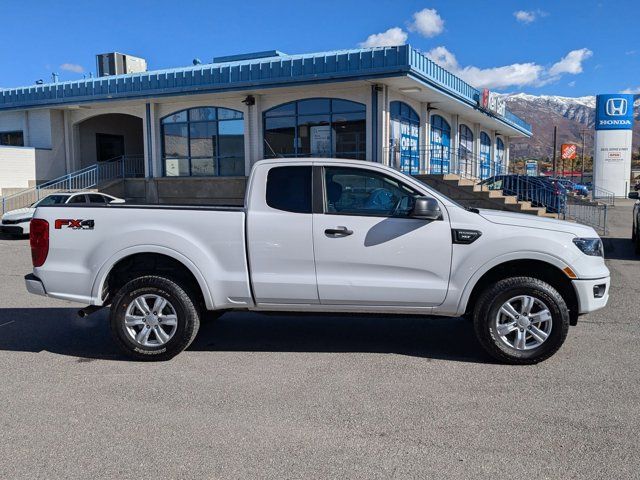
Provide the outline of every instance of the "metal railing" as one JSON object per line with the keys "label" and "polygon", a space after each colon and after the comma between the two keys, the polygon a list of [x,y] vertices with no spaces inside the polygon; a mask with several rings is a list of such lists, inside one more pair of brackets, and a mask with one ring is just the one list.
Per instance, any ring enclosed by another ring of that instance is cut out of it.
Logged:
{"label": "metal railing", "polygon": [[598,203],[568,195],[563,215],[564,219],[574,220],[579,223],[591,226],[601,234],[608,235],[607,218],[609,205],[602,203]]}
{"label": "metal railing", "polygon": [[63,191],[76,192],[94,188],[112,180],[144,176],[144,155],[129,155],[115,158],[105,162],[101,162],[43,183],[8,196],[2,197],[2,213],[20,208],[27,207],[50,194]]}
{"label": "metal railing", "polygon": [[493,155],[477,155],[466,149],[456,149],[442,145],[416,149],[401,149],[397,147],[389,147],[385,149],[384,154],[389,160],[389,165],[394,168],[410,175],[423,174],[455,174],[465,179],[482,180],[497,175],[509,173],[503,161],[496,161]]}
{"label": "metal railing", "polygon": [[593,184],[590,197],[595,201],[597,201],[613,207],[615,206],[615,194],[608,190],[594,185]]}
{"label": "metal railing", "polygon": [[[392,147],[386,149],[385,153],[392,167],[410,175],[427,174],[434,174],[438,175],[453,174],[463,179],[470,180],[488,190],[498,190],[507,196],[514,196],[520,201],[530,202],[533,207],[544,208],[547,213],[557,214],[558,218],[572,220],[591,226],[602,233],[606,234],[607,208],[613,206],[615,196],[610,192],[599,188],[591,193],[597,201],[577,197],[554,185],[550,185],[534,176],[524,175],[522,170],[514,165],[505,166],[503,162],[497,162],[488,156],[476,155],[465,149],[454,149],[444,146],[433,146],[423,149],[409,150]],[[501,175],[507,175],[490,182],[482,182]]]}

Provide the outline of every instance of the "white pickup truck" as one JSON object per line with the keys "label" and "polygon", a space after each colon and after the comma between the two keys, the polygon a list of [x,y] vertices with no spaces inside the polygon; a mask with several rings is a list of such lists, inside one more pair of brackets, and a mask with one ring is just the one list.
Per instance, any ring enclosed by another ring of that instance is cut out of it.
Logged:
{"label": "white pickup truck", "polygon": [[330,159],[278,159],[256,162],[249,179],[244,207],[223,207],[156,205],[59,205],[38,207],[31,225],[31,244],[34,269],[25,279],[28,292],[86,304],[82,315],[111,304],[110,323],[114,338],[127,354],[138,359],[167,360],[187,348],[197,334],[202,314],[238,310],[313,313],[335,312],[433,315],[470,318],[481,345],[497,360],[517,364],[537,363],[558,351],[578,316],[606,306],[611,278],[603,260],[603,244],[593,228],[563,221],[500,211],[467,209],[415,179],[376,163]]}

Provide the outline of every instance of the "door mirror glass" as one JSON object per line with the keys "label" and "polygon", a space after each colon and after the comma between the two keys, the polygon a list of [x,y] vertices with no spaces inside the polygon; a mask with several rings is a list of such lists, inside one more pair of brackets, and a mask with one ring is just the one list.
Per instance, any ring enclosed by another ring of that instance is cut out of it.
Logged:
{"label": "door mirror glass", "polygon": [[428,197],[418,197],[415,201],[414,207],[410,215],[413,218],[428,220],[437,220],[441,218],[442,214],[438,203],[435,199]]}
{"label": "door mirror glass", "polygon": [[639,194],[640,192],[636,191],[632,192],[629,192],[628,197],[630,199],[634,199],[638,200],[639,198]]}

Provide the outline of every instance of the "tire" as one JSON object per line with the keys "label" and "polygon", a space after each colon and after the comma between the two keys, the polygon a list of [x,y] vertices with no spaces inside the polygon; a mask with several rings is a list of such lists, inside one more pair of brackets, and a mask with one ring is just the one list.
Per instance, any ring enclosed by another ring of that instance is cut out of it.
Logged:
{"label": "tire", "polygon": [[635,239],[635,253],[638,255],[640,255],[640,235],[637,230],[636,232]]}
{"label": "tire", "polygon": [[[142,276],[127,283],[115,295],[111,306],[110,327],[115,342],[126,355],[136,360],[151,361],[163,361],[171,359],[190,345],[198,332],[200,324],[200,314],[195,296],[170,279],[158,276]],[[158,298],[167,302],[164,305]],[[143,312],[146,304],[147,314]]]}
{"label": "tire", "polygon": [[[517,365],[534,364],[545,360],[553,355],[565,341],[570,323],[569,311],[563,298],[552,286],[541,280],[529,277],[512,277],[501,280],[485,289],[479,297],[474,309],[474,327],[477,338],[487,353],[500,362]],[[514,308],[505,310],[516,315],[510,316],[501,309],[508,303]],[[526,310],[525,301],[533,302],[528,314],[520,314]],[[551,320],[541,321],[543,317]],[[525,326],[528,321],[530,326]]]}

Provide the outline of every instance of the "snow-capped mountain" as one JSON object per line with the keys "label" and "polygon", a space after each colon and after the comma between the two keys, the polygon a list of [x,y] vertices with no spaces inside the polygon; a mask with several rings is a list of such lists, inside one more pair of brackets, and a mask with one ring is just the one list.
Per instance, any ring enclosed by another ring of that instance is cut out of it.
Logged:
{"label": "snow-capped mountain", "polygon": [[[583,130],[585,141],[585,152],[588,157],[592,154],[595,122],[595,96],[575,97],[567,97],[547,95],[536,96],[524,93],[504,94],[508,109],[528,122],[532,125],[533,135],[530,139],[514,140],[511,145],[511,158],[526,158],[543,159],[552,157],[553,139],[553,129],[555,124],[558,128],[558,146],[562,143],[576,143],[581,153]],[[634,129],[634,150],[640,145],[640,122],[636,122]],[[633,103],[637,119],[640,114],[640,98]]]}

